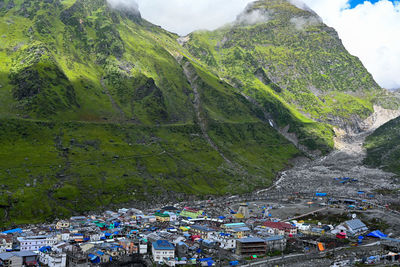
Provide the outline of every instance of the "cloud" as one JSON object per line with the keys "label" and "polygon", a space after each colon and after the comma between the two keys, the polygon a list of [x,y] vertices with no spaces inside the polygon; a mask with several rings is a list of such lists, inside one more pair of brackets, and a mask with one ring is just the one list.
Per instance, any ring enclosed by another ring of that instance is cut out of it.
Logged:
{"label": "cloud", "polygon": [[346,0],[304,0],[304,2],[323,18],[324,22],[337,30],[342,41],[348,51],[359,58],[381,86],[389,89],[400,88],[400,3],[386,0],[381,0],[373,4],[367,1],[359,5],[352,9]]}
{"label": "cloud", "polygon": [[118,10],[130,13],[138,13],[139,8],[137,2],[134,0],[107,0],[108,4],[113,8]]}
{"label": "cloud", "polygon": [[246,12],[242,13],[238,16],[236,21],[238,24],[242,24],[251,25],[264,22],[267,22],[269,19],[268,13],[265,12],[260,10],[253,10],[250,12]]}
{"label": "cloud", "polygon": [[192,31],[202,29],[213,30],[235,20],[237,15],[243,11],[248,3],[252,2],[252,0],[136,0],[139,5],[139,9],[143,17],[155,24],[159,25],[168,30],[182,35],[186,35]]}
{"label": "cloud", "polygon": [[318,25],[322,22],[319,17],[307,17],[309,18],[301,17],[293,17],[295,18],[291,18],[290,21],[294,25],[297,30],[304,30],[306,27],[311,26]]}

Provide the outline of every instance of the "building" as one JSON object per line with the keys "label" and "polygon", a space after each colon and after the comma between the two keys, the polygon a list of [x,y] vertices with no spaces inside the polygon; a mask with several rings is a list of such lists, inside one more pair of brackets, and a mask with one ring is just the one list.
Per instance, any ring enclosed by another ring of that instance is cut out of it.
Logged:
{"label": "building", "polygon": [[217,233],[219,234],[214,234],[210,236],[210,239],[214,241],[219,243],[221,248],[228,250],[236,248],[236,241],[231,234],[225,233]]}
{"label": "building", "polygon": [[241,214],[243,217],[244,218],[249,218],[250,216],[248,206],[246,203],[241,203],[239,208],[237,214]]}
{"label": "building", "polygon": [[161,213],[155,213],[156,219],[157,221],[162,222],[166,222],[170,221],[170,216],[169,214]]}
{"label": "building", "polygon": [[203,215],[203,211],[202,210],[198,210],[187,207],[186,207],[181,211],[180,216],[183,217],[189,217],[193,219],[195,219]]}
{"label": "building", "polygon": [[198,225],[194,225],[190,227],[189,233],[192,235],[197,235],[201,237],[203,239],[209,239],[212,234],[216,233],[216,230],[213,229],[206,226]]}
{"label": "building", "polygon": [[267,247],[264,239],[259,238],[255,238],[253,237],[251,238],[246,238],[238,239],[236,242],[236,253],[237,255],[245,257],[254,255],[261,256],[266,254],[267,252]]}
{"label": "building", "polygon": [[345,222],[344,225],[346,227],[347,231],[348,234],[352,235],[356,235],[364,232],[369,230],[368,229],[367,227],[361,220],[357,219],[353,219],[355,220],[350,220]]}
{"label": "building", "polygon": [[296,235],[297,233],[297,228],[294,226],[290,224],[282,222],[274,222],[268,221],[270,222],[265,222],[263,226],[268,227],[274,230],[276,236],[277,235]]}
{"label": "building", "polygon": [[10,252],[0,253],[0,266],[5,267],[12,267],[31,266],[37,266],[37,262],[38,256],[35,252],[31,251],[22,251],[18,252]]}
{"label": "building", "polygon": [[245,227],[239,227],[231,229],[230,231],[235,237],[239,239],[247,236],[249,236],[247,235],[251,233],[250,227],[249,229],[246,225]]}
{"label": "building", "polygon": [[66,253],[54,253],[56,252],[46,250],[46,251],[42,249],[42,250],[39,251],[39,262],[46,266],[51,267],[65,267],[66,265],[67,257]]}
{"label": "building", "polygon": [[70,225],[69,221],[63,220],[59,221],[58,221],[56,225],[56,229],[58,230],[65,229],[70,227]]}
{"label": "building", "polygon": [[272,236],[265,238],[264,239],[267,247],[267,251],[282,251],[286,249],[286,239],[285,237],[280,235],[275,235],[277,236]]}
{"label": "building", "polygon": [[20,245],[20,251],[33,251],[38,250],[43,247],[50,246],[52,246],[57,243],[57,238],[52,236],[31,236],[27,237],[18,237],[17,240],[19,241]]}
{"label": "building", "polygon": [[163,262],[164,258],[167,259],[174,259],[175,257],[175,249],[174,245],[166,240],[158,240],[152,243],[152,253],[154,262],[158,263]]}
{"label": "building", "polygon": [[1,253],[13,250],[12,249],[13,243],[13,236],[9,234],[0,234],[0,253]]}

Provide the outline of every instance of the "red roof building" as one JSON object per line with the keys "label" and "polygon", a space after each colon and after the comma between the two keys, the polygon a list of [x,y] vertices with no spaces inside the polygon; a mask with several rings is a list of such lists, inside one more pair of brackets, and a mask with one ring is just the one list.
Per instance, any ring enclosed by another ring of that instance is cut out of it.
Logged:
{"label": "red roof building", "polygon": [[297,233],[297,228],[294,226],[290,224],[282,222],[273,222],[267,221],[269,222],[264,222],[264,226],[273,229],[275,232],[275,234],[280,235],[296,235]]}

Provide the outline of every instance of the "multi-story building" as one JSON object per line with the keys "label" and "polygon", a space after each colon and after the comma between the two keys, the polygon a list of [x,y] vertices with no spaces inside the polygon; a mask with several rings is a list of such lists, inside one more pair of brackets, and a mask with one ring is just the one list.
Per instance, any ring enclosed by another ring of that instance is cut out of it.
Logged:
{"label": "multi-story building", "polygon": [[246,238],[238,239],[236,242],[236,254],[244,257],[256,255],[259,256],[266,255],[267,251],[266,241],[260,238],[256,238],[252,237],[253,238]]}
{"label": "multi-story building", "polygon": [[175,257],[175,249],[174,245],[166,240],[158,240],[152,243],[152,253],[154,262],[158,263],[163,262],[164,259],[174,259]]}
{"label": "multi-story building", "polygon": [[216,230],[208,227],[207,226],[199,225],[194,225],[190,227],[189,233],[193,235],[197,235],[201,237],[203,239],[209,239],[212,234],[216,233]]}
{"label": "multi-story building", "polygon": [[17,240],[19,241],[20,245],[20,251],[34,251],[46,246],[52,246],[57,243],[57,238],[53,236],[31,236],[27,237],[18,237]]}
{"label": "multi-story building", "polygon": [[264,226],[272,229],[275,231],[275,235],[296,235],[297,233],[297,228],[294,226],[290,224],[282,222],[273,222],[269,221],[264,223]]}

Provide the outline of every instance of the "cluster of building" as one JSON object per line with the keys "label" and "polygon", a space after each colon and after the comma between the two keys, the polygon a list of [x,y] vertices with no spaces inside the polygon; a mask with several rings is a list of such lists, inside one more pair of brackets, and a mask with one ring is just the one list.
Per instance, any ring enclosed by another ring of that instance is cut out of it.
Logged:
{"label": "cluster of building", "polygon": [[275,253],[286,249],[287,241],[305,235],[317,235],[330,234],[339,238],[346,238],[364,233],[369,229],[358,219],[348,221],[335,227],[328,225],[312,225],[299,221],[284,222],[277,219],[267,218],[250,218],[247,209],[243,204],[237,213],[213,218],[207,215],[204,210],[185,207],[179,209],[171,206],[156,210],[143,212],[136,209],[121,209],[117,212],[109,211],[97,216],[86,216],[74,217],[51,224],[32,226],[28,228],[17,228],[0,233],[0,266],[42,266],[59,267],[70,266],[74,267],[93,266],[114,263],[118,265],[124,263],[142,262],[148,264],[161,264],[171,266],[198,264],[205,266],[212,266],[222,261],[231,265],[239,265],[242,259],[264,257],[270,253]]}

